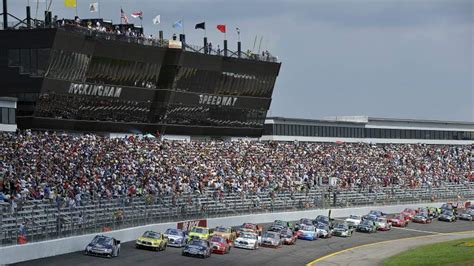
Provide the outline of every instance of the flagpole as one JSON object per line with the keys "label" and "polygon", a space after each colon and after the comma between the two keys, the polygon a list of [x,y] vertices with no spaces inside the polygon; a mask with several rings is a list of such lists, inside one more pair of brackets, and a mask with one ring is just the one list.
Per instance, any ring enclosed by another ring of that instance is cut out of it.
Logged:
{"label": "flagpole", "polygon": [[101,16],[101,7],[100,0],[96,0],[99,2],[97,2],[98,4],[98,8],[99,18],[103,18]]}
{"label": "flagpole", "polygon": [[78,0],[76,0],[75,11],[76,14],[74,15],[78,16]]}
{"label": "flagpole", "polygon": [[182,30],[184,36],[184,19],[182,19],[182,27],[183,25]]}

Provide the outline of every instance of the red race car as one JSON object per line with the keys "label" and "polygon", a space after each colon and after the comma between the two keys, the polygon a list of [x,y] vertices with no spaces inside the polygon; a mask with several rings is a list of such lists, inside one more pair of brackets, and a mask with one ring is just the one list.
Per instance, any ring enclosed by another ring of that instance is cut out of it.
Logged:
{"label": "red race car", "polygon": [[252,232],[257,234],[257,235],[261,236],[263,228],[259,225],[251,223],[244,223],[237,231],[237,236],[239,236],[241,232]]}
{"label": "red race car", "polygon": [[297,235],[291,229],[287,228],[286,228],[281,231],[280,230],[280,235],[283,240],[283,244],[286,245],[293,245],[296,243]]}
{"label": "red race car", "polygon": [[389,222],[391,222],[392,226],[397,227],[406,227],[408,225],[408,221],[404,215],[398,214],[400,215],[397,215],[388,219]]}
{"label": "red race car", "polygon": [[231,248],[231,241],[221,236],[215,235],[213,235],[210,240],[210,244],[212,251],[212,253],[225,254],[229,253]]}
{"label": "red race car", "polygon": [[417,214],[416,210],[408,208],[404,209],[400,214],[401,214],[405,216],[405,220],[409,221],[412,220],[413,217]]}

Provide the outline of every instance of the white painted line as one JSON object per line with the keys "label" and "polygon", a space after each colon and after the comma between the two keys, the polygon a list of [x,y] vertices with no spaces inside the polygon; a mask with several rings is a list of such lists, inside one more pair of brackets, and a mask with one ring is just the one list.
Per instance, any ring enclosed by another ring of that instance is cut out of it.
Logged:
{"label": "white painted line", "polygon": [[392,229],[403,230],[418,232],[432,234],[442,234],[441,232],[437,232],[431,231],[420,230],[409,228],[392,227]]}

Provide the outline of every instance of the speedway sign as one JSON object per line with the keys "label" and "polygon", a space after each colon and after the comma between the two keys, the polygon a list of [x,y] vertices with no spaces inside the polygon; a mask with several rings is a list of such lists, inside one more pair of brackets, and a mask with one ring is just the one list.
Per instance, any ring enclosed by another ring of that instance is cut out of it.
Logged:
{"label": "speedway sign", "polygon": [[203,227],[207,227],[207,219],[201,219],[197,220],[191,220],[179,222],[177,224],[177,228],[182,230],[184,231],[188,231],[192,229],[192,228],[196,226]]}

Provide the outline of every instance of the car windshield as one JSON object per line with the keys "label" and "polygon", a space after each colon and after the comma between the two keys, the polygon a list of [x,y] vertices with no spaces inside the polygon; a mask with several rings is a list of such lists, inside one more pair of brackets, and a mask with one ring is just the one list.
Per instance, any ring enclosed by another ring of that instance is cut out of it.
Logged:
{"label": "car windshield", "polygon": [[111,246],[112,244],[112,238],[107,237],[103,236],[97,236],[92,240],[91,244],[96,245],[107,246]]}
{"label": "car windshield", "polygon": [[366,220],[361,224],[365,225],[369,225],[372,226],[373,224],[374,223],[370,220]]}
{"label": "car windshield", "polygon": [[326,229],[326,225],[320,223],[320,224],[317,225],[317,228],[320,229]]}
{"label": "car windshield", "polygon": [[197,227],[193,227],[195,228],[192,228],[191,232],[193,232],[201,234],[208,234],[208,229]]}
{"label": "car windshield", "polygon": [[312,224],[312,221],[309,219],[301,219],[300,222],[300,224]]}
{"label": "car windshield", "polygon": [[148,231],[144,233],[143,236],[143,237],[148,238],[159,239],[161,238],[161,234],[156,232]]}
{"label": "car windshield", "polygon": [[283,225],[286,223],[284,221],[280,220],[275,220],[274,223],[276,225]]}
{"label": "car windshield", "polygon": [[248,239],[255,239],[258,237],[254,234],[250,233],[241,233],[240,236],[241,238]]}
{"label": "car windshield", "polygon": [[450,215],[448,216],[453,215],[453,213],[449,211],[446,211],[442,214],[446,215]]}
{"label": "car windshield", "polygon": [[166,230],[165,234],[169,235],[173,235],[182,236],[183,234],[184,233],[178,230],[169,228],[169,229]]}
{"label": "car windshield", "polygon": [[377,219],[377,222],[384,223],[385,221],[385,219],[379,219],[381,218]]}
{"label": "car windshield", "polygon": [[352,219],[356,219],[356,220],[360,219],[360,217],[355,215],[352,215],[348,218]]}
{"label": "car windshield", "polygon": [[225,238],[218,236],[214,236],[211,238],[211,242],[220,242],[218,243],[226,242]]}
{"label": "car windshield", "polygon": [[215,232],[219,232],[230,233],[230,229],[228,228],[220,227],[216,227]]}
{"label": "car windshield", "polygon": [[244,223],[243,228],[251,229],[255,229],[257,227],[253,224],[247,224],[249,223],[245,224]]}
{"label": "car windshield", "polygon": [[276,238],[276,234],[275,233],[267,232],[263,235],[263,237],[270,238]]}
{"label": "car windshield", "polygon": [[314,231],[315,229],[315,227],[310,225],[303,225],[301,228],[301,230],[306,231]]}
{"label": "car windshield", "polygon": [[335,226],[337,227],[336,228],[340,229],[344,229],[347,227],[343,224],[339,224]]}
{"label": "car windshield", "polygon": [[293,236],[293,232],[290,230],[282,230],[281,233],[281,235],[285,237],[289,237]]}
{"label": "car windshield", "polygon": [[318,221],[322,221],[325,222],[329,221],[329,218],[324,216],[319,216],[315,219]]}

